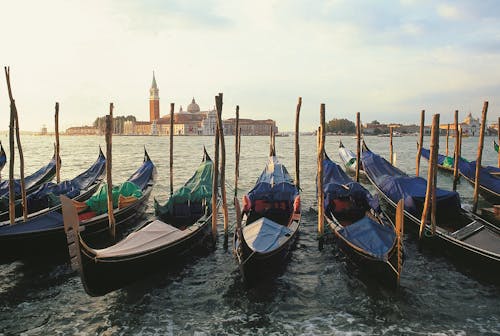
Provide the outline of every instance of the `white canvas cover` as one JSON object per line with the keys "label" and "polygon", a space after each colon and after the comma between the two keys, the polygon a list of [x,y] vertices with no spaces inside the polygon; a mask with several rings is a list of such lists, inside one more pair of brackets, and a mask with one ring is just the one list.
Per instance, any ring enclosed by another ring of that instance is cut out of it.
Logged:
{"label": "white canvas cover", "polygon": [[287,227],[279,224],[267,218],[263,217],[252,223],[247,225],[243,229],[243,236],[248,246],[253,250],[257,252],[269,252],[279,247],[290,235],[292,231]]}
{"label": "white canvas cover", "polygon": [[171,225],[165,223],[159,220],[155,220],[139,230],[132,233],[124,239],[116,244],[107,248],[103,249],[94,250],[97,258],[107,258],[121,256],[127,256],[148,251],[171,243],[190,234],[198,228],[198,225],[194,225],[184,230],[180,230]]}

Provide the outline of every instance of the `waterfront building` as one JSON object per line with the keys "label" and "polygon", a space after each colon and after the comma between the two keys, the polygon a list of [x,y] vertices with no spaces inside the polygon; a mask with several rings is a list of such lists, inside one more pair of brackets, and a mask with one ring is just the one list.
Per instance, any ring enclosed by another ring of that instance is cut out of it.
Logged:
{"label": "waterfront building", "polygon": [[67,129],[66,130],[65,134],[68,135],[99,135],[99,130],[97,127],[89,126],[80,126],[76,127],[71,127]]}

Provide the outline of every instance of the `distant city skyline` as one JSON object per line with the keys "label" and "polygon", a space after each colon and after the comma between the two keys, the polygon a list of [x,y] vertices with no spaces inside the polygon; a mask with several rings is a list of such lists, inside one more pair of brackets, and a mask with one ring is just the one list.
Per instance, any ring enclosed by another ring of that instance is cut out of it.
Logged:
{"label": "distant city skyline", "polygon": [[[318,125],[320,103],[326,103],[326,119],[339,118],[355,119],[355,113],[360,112],[363,123],[373,121],[418,124],[421,110],[425,108],[428,121],[434,113],[441,113],[441,123],[453,122],[454,110],[459,110],[461,121],[469,112],[480,118],[483,101],[489,100],[488,123],[496,122],[500,114],[500,19],[500,1],[446,1],[440,2],[405,0],[390,2],[329,0],[312,2],[301,0],[292,2],[278,1],[229,2],[220,0],[196,1],[70,1],[56,0],[49,3],[35,1],[3,3],[0,29],[7,33],[3,35],[2,66],[10,66],[12,87],[18,110],[22,130],[38,132],[45,123],[49,131],[53,130],[55,101],[60,102],[60,129],[89,124],[109,111],[109,102],[114,102],[116,115],[134,115],[141,121],[149,118],[149,90],[153,70],[161,91],[160,114],[167,114],[170,103],[174,101],[177,110],[194,96],[202,109],[211,109],[215,104],[214,96],[224,92],[223,118],[232,118],[239,104],[241,118],[274,119],[282,132],[293,130],[297,97],[302,96],[301,131],[313,131]],[[8,130],[9,101],[3,73],[0,86],[0,130]]]}

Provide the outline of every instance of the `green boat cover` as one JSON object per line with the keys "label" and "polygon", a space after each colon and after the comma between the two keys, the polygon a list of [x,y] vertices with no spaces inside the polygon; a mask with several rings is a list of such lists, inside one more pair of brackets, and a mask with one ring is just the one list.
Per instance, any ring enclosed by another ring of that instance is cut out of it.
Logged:
{"label": "green boat cover", "polygon": [[193,176],[180,188],[176,191],[174,193],[163,206],[158,203],[155,198],[154,206],[155,208],[155,214],[160,217],[162,217],[173,213],[174,204],[184,204],[187,202],[201,202],[205,199],[207,206],[211,209],[213,169],[213,162],[210,160],[205,160],[200,165]]}
{"label": "green boat cover", "polygon": [[[141,198],[143,194],[140,188],[135,184],[129,181],[127,181],[117,186],[113,186],[112,191],[113,204],[113,208],[118,208],[118,203],[119,195],[126,197],[133,196],[137,198]],[[107,213],[107,182],[98,189],[96,193],[92,196],[85,202],[89,207],[93,211],[98,215],[105,213]]]}

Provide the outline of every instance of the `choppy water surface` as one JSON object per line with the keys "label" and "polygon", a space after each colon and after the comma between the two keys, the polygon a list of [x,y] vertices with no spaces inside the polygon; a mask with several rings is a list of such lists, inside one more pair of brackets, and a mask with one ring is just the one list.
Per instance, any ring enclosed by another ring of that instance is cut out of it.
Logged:
{"label": "choppy water surface", "polygon": [[[243,285],[231,252],[223,248],[223,232],[220,226],[218,245],[215,251],[189,260],[184,267],[150,276],[128,287],[98,298],[89,297],[83,290],[79,277],[62,262],[21,261],[0,265],[0,334],[51,335],[57,334],[186,335],[397,335],[500,335],[500,289],[458,271],[447,259],[425,250],[419,251],[413,237],[405,237],[407,257],[400,290],[391,291],[359,278],[356,271],[342,256],[334,246],[327,245],[323,251],[318,251],[316,237],[317,214],[309,209],[315,207],[316,136],[301,136],[301,175],[303,218],[298,242],[284,274],[258,288],[248,289]],[[113,142],[113,176],[115,184],[123,181],[141,164],[144,145],[158,168],[158,179],[152,196],[164,201],[169,193],[168,160],[168,137],[114,137]],[[104,146],[104,137],[62,137],[62,179],[71,178],[90,165],[97,156],[99,143]],[[213,154],[213,139],[208,137],[175,137],[174,185],[179,186],[188,178],[201,160],[203,144]],[[240,195],[251,188],[266,163],[268,151],[268,137],[244,137],[242,141]],[[47,162],[53,151],[53,138],[25,136],[22,140],[28,174]],[[414,174],[416,136],[394,138],[398,167]],[[294,175],[293,137],[276,138],[278,157]],[[387,157],[389,151],[387,138],[367,137],[371,150]],[[234,180],[233,138],[226,138],[228,154],[226,175],[230,185]],[[463,156],[475,159],[478,138],[466,138],[464,142]],[[486,138],[483,163],[495,165],[496,157],[491,144],[493,138]],[[470,206],[473,188],[463,181],[458,188],[464,205]],[[338,137],[327,137],[326,149],[331,158],[337,160]],[[440,186],[451,187],[451,178],[440,174],[438,178]],[[354,148],[354,139],[344,136],[343,141],[347,147]],[[230,206],[231,230],[234,224],[234,209]],[[440,150],[444,152],[445,142],[442,138]],[[422,161],[425,173],[427,161]],[[7,145],[7,137],[0,139]]]}

